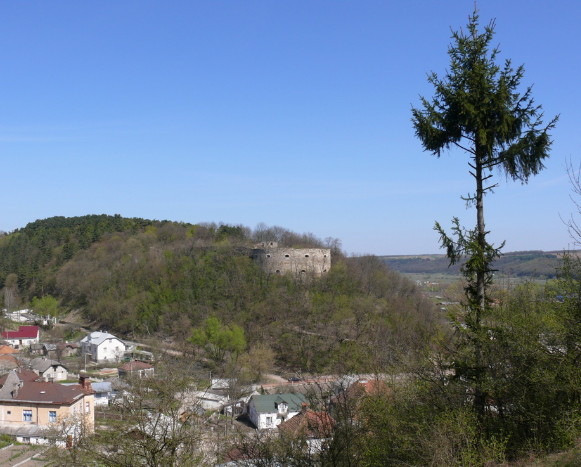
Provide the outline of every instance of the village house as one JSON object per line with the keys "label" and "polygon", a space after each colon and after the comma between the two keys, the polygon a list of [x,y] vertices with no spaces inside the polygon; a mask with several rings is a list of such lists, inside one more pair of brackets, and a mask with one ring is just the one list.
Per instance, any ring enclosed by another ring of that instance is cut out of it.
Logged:
{"label": "village house", "polygon": [[41,357],[39,358],[35,358],[29,362],[30,368],[34,371],[45,381],[65,381],[68,377],[68,370],[64,365],[57,361],[49,359],[45,357]]}
{"label": "village house", "polygon": [[375,378],[361,378],[353,382],[348,383],[335,395],[330,398],[330,411],[332,415],[336,415],[342,411],[347,409],[354,412],[356,418],[361,403],[368,397],[371,396],[390,397],[391,391],[389,385],[383,380]]}
{"label": "village house", "polygon": [[137,361],[132,361],[124,364],[118,368],[118,373],[120,378],[129,376],[130,377],[145,378],[154,376],[154,367],[148,363]]}
{"label": "village house", "polygon": [[123,341],[113,335],[106,332],[96,331],[88,335],[80,341],[82,354],[89,357],[93,361],[97,362],[120,361],[123,356],[127,346]]}
{"label": "village house", "polygon": [[291,439],[306,439],[308,449],[310,453],[316,453],[321,451],[324,443],[332,438],[335,421],[326,411],[314,411],[308,408],[308,404],[304,403],[301,412],[290,419],[283,422],[278,426],[278,430],[281,436]]}
{"label": "village house", "polygon": [[38,347],[34,346],[31,346],[31,352],[36,354],[45,356],[49,358],[59,360],[64,357],[68,357],[78,355],[80,347],[79,343],[61,342],[56,343],[46,343],[38,344]]}
{"label": "village house", "polygon": [[111,382],[92,382],[92,388],[94,392],[94,402],[95,406],[106,406],[110,404],[114,397],[114,393]]}
{"label": "village house", "polygon": [[81,377],[78,384],[66,385],[50,382],[42,382],[34,380],[34,372],[27,370],[19,372],[14,370],[0,378],[0,433],[13,436],[20,442],[36,444],[46,444],[51,436],[55,436],[58,431],[67,440],[60,443],[69,445],[75,442],[81,431],[92,433],[94,429],[94,397],[89,380],[85,377]]}
{"label": "village house", "polygon": [[10,345],[16,349],[23,347],[27,347],[33,344],[39,344],[39,335],[40,335],[38,326],[23,326],[21,325],[17,331],[6,331],[2,332],[2,339],[9,345]]}
{"label": "village house", "polygon": [[248,402],[247,411],[249,418],[258,429],[270,429],[275,428],[283,422],[290,419],[300,413],[303,403],[307,402],[304,394],[285,393],[287,394],[257,395],[253,395]]}

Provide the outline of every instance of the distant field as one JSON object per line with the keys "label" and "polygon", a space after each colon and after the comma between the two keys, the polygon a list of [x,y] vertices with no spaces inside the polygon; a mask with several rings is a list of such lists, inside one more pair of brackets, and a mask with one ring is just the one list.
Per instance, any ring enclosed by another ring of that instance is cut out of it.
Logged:
{"label": "distant field", "polygon": [[[556,277],[557,271],[561,264],[562,252],[525,251],[508,253],[504,254],[493,264],[500,279],[511,280],[535,279],[542,280]],[[460,263],[449,268],[449,259],[444,255],[432,254],[414,255],[380,256],[383,261],[392,269],[410,276],[417,280],[428,280],[445,283],[455,281],[460,276]],[[581,250],[577,250],[571,253],[578,257],[581,256]],[[422,279],[422,275],[427,276]]]}

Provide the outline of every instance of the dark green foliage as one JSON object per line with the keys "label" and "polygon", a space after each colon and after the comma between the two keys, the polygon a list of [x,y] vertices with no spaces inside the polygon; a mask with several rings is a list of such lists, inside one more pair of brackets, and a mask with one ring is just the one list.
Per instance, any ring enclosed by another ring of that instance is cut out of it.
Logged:
{"label": "dark green foliage", "polygon": [[535,105],[531,95],[531,86],[521,93],[519,89],[524,73],[523,65],[513,70],[510,60],[506,60],[503,67],[496,64],[499,49],[489,49],[494,33],[494,22],[489,23],[483,31],[479,31],[479,19],[476,11],[469,19],[466,31],[460,30],[453,33],[453,44],[449,47],[450,65],[443,80],[435,73],[431,73],[427,79],[434,87],[435,94],[432,101],[422,98],[422,109],[412,108],[414,129],[426,150],[440,157],[443,150],[457,147],[467,152],[474,161],[473,171],[479,165],[486,170],[498,166],[513,179],[525,182],[543,168],[543,161],[548,155],[551,143],[548,131],[554,127],[556,117],[547,125],[542,124],[542,107]]}
{"label": "dark green foliage", "polygon": [[34,295],[42,295],[53,292],[53,278],[50,273],[73,257],[76,252],[87,248],[92,244],[100,240],[104,235],[116,232],[136,232],[155,222],[136,218],[130,219],[119,216],[97,215],[69,218],[61,217],[54,217],[29,223],[26,227],[17,230],[10,234],[0,238],[0,289],[9,273],[17,274],[20,289],[27,294]]}
{"label": "dark green foliage", "polygon": [[519,88],[524,72],[522,65],[515,70],[507,60],[502,68],[496,64],[498,49],[489,49],[494,33],[494,21],[480,32],[477,12],[470,16],[466,31],[453,32],[453,42],[448,51],[451,63],[443,80],[433,73],[427,79],[435,87],[432,101],[422,98],[422,109],[412,109],[414,129],[425,150],[439,157],[445,149],[458,148],[468,155],[469,172],[475,183],[475,192],[462,199],[477,209],[475,229],[463,229],[455,217],[450,237],[437,222],[435,227],[451,265],[464,261],[460,269],[465,281],[465,297],[460,310],[451,317],[455,326],[454,340],[444,344],[436,365],[438,378],[431,378],[431,388],[442,397],[434,399],[433,413],[437,415],[432,426],[440,427],[449,432],[445,439],[454,439],[454,433],[471,433],[467,442],[452,450],[452,457],[437,463],[446,465],[456,463],[464,465],[482,464],[517,456],[528,450],[555,449],[568,437],[558,431],[565,425],[570,433],[578,433],[579,407],[579,373],[565,363],[568,357],[561,356],[565,335],[553,332],[550,325],[552,303],[545,298],[536,297],[528,291],[513,294],[503,307],[494,308],[491,293],[495,260],[500,256],[500,249],[488,243],[484,217],[484,196],[496,186],[490,182],[495,167],[511,178],[525,183],[542,169],[551,145],[549,133],[556,123],[556,117],[544,126],[541,107],[533,103],[530,86],[522,94]]}

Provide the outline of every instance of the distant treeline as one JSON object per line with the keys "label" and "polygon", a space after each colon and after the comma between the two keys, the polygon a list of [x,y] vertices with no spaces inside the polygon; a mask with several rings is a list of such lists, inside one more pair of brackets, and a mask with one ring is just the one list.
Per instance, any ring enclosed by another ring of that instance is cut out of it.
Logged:
{"label": "distant treeline", "polygon": [[[494,268],[501,274],[512,276],[539,278],[554,278],[563,261],[558,254],[539,251],[523,251],[503,254],[494,264]],[[448,258],[443,255],[423,255],[419,256],[380,256],[381,260],[392,269],[402,273],[450,274],[455,275],[460,273],[461,264],[450,266]]]}

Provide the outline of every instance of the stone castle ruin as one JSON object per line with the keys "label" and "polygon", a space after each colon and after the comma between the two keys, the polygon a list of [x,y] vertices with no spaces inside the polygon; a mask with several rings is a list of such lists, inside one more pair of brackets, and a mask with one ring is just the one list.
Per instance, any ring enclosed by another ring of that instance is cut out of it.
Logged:
{"label": "stone castle ruin", "polygon": [[330,270],[331,264],[331,250],[319,248],[305,248],[299,249],[278,247],[278,242],[263,242],[256,245],[252,250],[252,259],[257,262],[264,271],[271,274],[282,274],[291,273],[296,276],[305,275],[321,276],[325,274]]}

